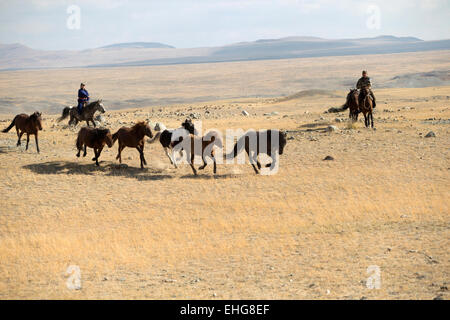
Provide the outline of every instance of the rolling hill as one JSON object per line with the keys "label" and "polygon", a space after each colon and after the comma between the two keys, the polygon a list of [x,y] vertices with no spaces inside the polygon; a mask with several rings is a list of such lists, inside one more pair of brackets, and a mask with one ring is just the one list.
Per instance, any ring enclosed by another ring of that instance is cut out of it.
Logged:
{"label": "rolling hill", "polygon": [[0,44],[0,70],[47,68],[84,67],[104,67],[127,66],[158,65],[198,63],[259,60],[356,55],[381,54],[443,50],[450,50],[450,40],[426,41],[412,37],[381,36],[373,38],[347,39],[334,40],[311,37],[292,37],[277,39],[264,39],[251,42],[245,42],[216,47],[192,48],[176,48],[166,44],[150,42],[142,42],[120,43],[97,48],[78,51],[69,51],[65,50],[55,51],[36,50],[20,44]]}

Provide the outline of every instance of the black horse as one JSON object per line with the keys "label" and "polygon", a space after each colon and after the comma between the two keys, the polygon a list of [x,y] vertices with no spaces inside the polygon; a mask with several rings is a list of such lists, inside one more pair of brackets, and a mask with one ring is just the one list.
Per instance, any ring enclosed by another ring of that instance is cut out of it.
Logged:
{"label": "black horse", "polygon": [[[268,167],[274,168],[277,163],[278,155],[282,155],[287,142],[287,138],[286,133],[274,129],[264,130],[259,131],[249,130],[241,137],[237,141],[232,152],[224,155],[224,159],[233,159],[245,148],[249,158],[249,160],[254,169],[256,174],[258,174],[261,167],[258,157],[259,154],[264,153],[272,158],[272,163],[266,164],[267,169]],[[255,163],[257,164],[258,169],[256,168]]]}

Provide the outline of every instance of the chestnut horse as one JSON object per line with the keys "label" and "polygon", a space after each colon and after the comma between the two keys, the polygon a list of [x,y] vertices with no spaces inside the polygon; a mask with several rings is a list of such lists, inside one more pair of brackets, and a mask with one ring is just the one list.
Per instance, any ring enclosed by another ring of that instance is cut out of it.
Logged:
{"label": "chestnut horse", "polygon": [[84,152],[83,157],[85,157],[87,153],[86,147],[94,148],[95,157],[91,160],[95,161],[97,166],[99,166],[98,159],[106,143],[110,149],[113,145],[113,140],[109,129],[104,129],[83,127],[79,131],[76,143],[76,146],[78,150],[77,157],[80,157],[80,152],[84,147]]}
{"label": "chestnut horse", "polygon": [[373,114],[373,102],[372,98],[370,94],[370,90],[368,88],[364,88],[362,89],[363,97],[363,102],[364,103],[360,104],[360,109],[363,114],[364,114],[365,122],[365,126],[367,127],[371,126],[372,128],[374,127]]}
{"label": "chestnut horse", "polygon": [[29,116],[25,114],[20,114],[15,117],[10,125],[5,129],[1,132],[7,133],[14,125],[16,128],[18,139],[17,146],[21,145],[21,138],[24,133],[28,134],[27,135],[27,139],[26,150],[28,150],[29,140],[29,135],[35,135],[36,148],[38,153],[40,152],[38,142],[38,131],[42,130],[42,117],[41,119],[42,114],[39,112],[35,112]]}
{"label": "chestnut horse", "polygon": [[119,141],[118,154],[116,157],[122,164],[121,154],[122,150],[126,147],[131,147],[137,149],[140,155],[140,160],[141,168],[144,169],[144,164],[147,165],[144,155],[144,146],[145,142],[144,137],[147,136],[152,139],[153,135],[152,132],[147,122],[139,122],[130,128],[126,127],[120,128],[112,137],[114,142],[118,139]]}

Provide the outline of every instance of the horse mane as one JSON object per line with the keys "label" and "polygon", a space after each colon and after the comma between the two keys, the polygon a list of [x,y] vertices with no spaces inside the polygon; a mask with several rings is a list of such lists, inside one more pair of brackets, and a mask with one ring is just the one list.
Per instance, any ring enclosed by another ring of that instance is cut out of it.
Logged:
{"label": "horse mane", "polygon": [[109,132],[110,134],[110,130],[108,129],[103,128],[100,128],[96,129],[96,134],[99,139],[103,139]]}
{"label": "horse mane", "polygon": [[137,122],[131,129],[133,132],[137,132],[139,129],[144,128],[148,125],[147,124],[145,121],[139,121],[141,122]]}
{"label": "horse mane", "polygon": [[87,104],[85,108],[87,109],[92,107],[100,102],[100,99],[95,101],[88,103],[90,104]]}

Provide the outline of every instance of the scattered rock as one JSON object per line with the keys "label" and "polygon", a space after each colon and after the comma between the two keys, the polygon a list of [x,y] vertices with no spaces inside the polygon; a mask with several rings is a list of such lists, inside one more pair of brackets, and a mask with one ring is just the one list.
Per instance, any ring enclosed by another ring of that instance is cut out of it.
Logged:
{"label": "scattered rock", "polygon": [[444,300],[443,296],[444,295],[440,294],[436,296],[433,300]]}
{"label": "scattered rock", "polygon": [[425,138],[436,137],[436,134],[432,131],[428,132],[425,136]]}
{"label": "scattered rock", "polygon": [[249,116],[249,113],[245,110],[243,110],[242,113],[242,115],[247,116]]}
{"label": "scattered rock", "polygon": [[334,132],[339,131],[339,128],[333,125],[331,125],[327,127],[326,130],[328,132]]}
{"label": "scattered rock", "polygon": [[337,118],[336,117],[335,122],[340,123],[343,121],[339,118]]}
{"label": "scattered rock", "polygon": [[328,155],[329,156],[327,156],[322,160],[325,161],[332,161],[335,159],[333,157]]}

